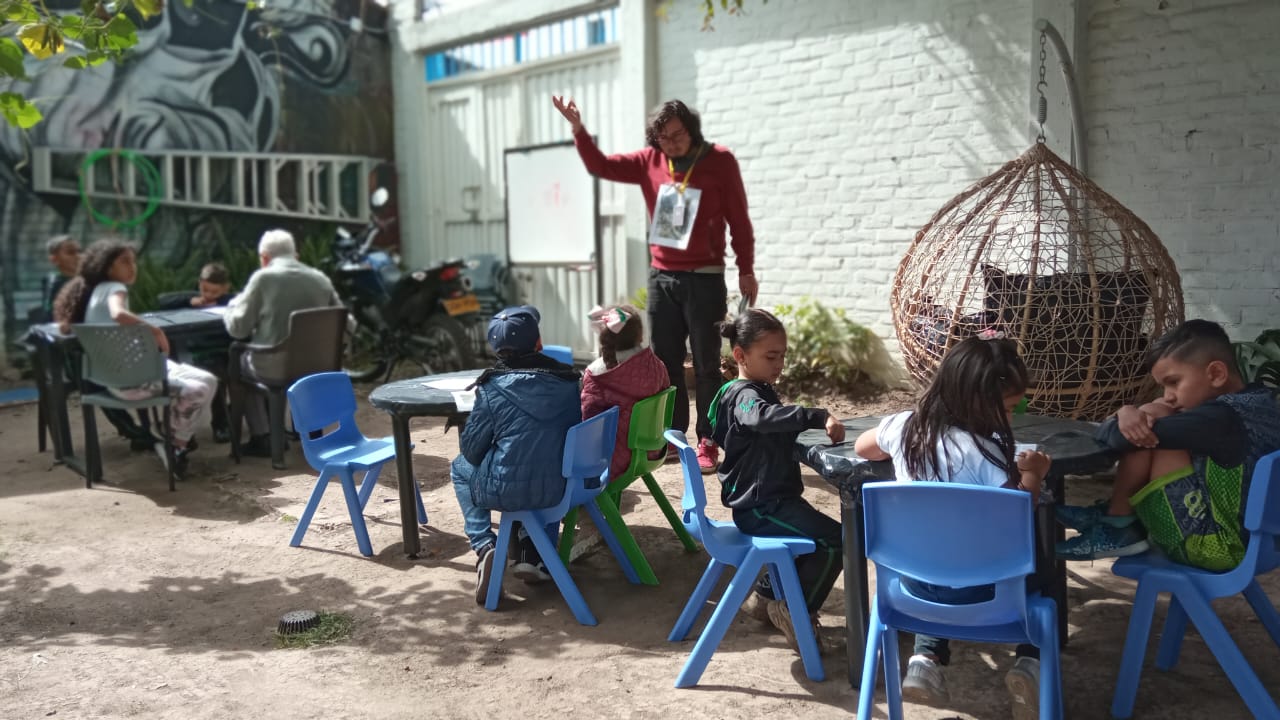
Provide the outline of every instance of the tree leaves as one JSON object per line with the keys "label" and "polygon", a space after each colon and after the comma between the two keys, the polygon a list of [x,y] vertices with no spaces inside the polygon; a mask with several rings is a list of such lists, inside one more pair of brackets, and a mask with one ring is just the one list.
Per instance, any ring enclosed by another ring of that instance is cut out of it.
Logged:
{"label": "tree leaves", "polygon": [[21,27],[17,34],[19,40],[28,51],[38,59],[43,60],[62,52],[65,48],[61,31],[50,24],[32,23]]}
{"label": "tree leaves", "polygon": [[0,41],[0,75],[17,79],[26,79],[23,52],[16,41],[11,38],[3,37]]}
{"label": "tree leaves", "polygon": [[[50,11],[42,0],[0,0],[0,23],[19,27],[14,37],[0,37],[0,78],[29,80],[26,70],[28,56],[44,62],[59,55],[62,67],[77,70],[99,65],[109,60],[118,61],[138,43],[136,18],[145,21],[163,14],[166,0],[80,0],[77,7]],[[0,95],[0,113],[14,127],[29,128],[41,119],[41,113],[19,93],[7,92]],[[262,0],[248,0],[251,6],[262,7]],[[193,0],[180,0],[187,7],[193,6]]]}
{"label": "tree leaves", "polygon": [[42,120],[42,112],[18,93],[10,92],[2,92],[0,96],[0,113],[10,125],[23,129],[29,129]]}
{"label": "tree leaves", "polygon": [[160,15],[163,11],[163,4],[164,0],[133,0],[133,4],[135,8],[144,20]]}

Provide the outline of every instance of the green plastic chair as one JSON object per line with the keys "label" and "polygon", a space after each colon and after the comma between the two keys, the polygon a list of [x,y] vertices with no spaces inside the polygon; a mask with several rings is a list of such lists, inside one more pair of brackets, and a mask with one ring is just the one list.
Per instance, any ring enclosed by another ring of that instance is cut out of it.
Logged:
{"label": "green plastic chair", "polygon": [[[623,520],[619,508],[622,491],[640,477],[688,552],[696,552],[698,547],[651,473],[665,463],[665,452],[656,459],[649,459],[649,452],[666,451],[667,442],[663,435],[671,423],[674,410],[675,387],[670,387],[635,404],[630,418],[626,445],[632,452],[631,463],[627,470],[617,478],[612,478],[606,491],[597,496],[596,502],[643,584],[659,585],[656,576]],[[577,509],[566,514],[558,551],[562,560],[568,564],[576,533]]]}

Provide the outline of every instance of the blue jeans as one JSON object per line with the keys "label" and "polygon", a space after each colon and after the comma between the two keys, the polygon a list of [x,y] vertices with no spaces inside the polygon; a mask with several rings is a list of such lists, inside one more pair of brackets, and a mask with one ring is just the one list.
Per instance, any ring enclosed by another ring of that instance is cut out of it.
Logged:
{"label": "blue jeans", "polygon": [[[495,545],[497,539],[492,527],[491,510],[479,507],[473,503],[469,481],[476,468],[460,454],[451,464],[450,475],[458,502],[464,519],[464,531],[473,550],[478,551],[487,545]],[[521,561],[536,564],[541,561],[532,547],[531,541],[527,541],[528,535],[524,528],[517,523],[517,535],[521,540]],[[545,528],[548,537],[555,543],[559,533],[559,521],[548,524]],[[528,557],[528,552],[533,552],[533,557]]]}
{"label": "blue jeans", "polygon": [[[920,599],[943,603],[959,605],[975,604],[991,600],[995,594],[993,585],[958,588],[934,585],[903,577],[902,584],[906,590]],[[948,665],[950,659],[949,640],[920,634],[916,634],[913,654],[935,656],[941,665]],[[1039,648],[1030,644],[1019,644],[1015,652],[1015,656],[1039,658]],[[1028,577],[1028,591],[1036,589],[1031,587],[1034,583],[1035,574]]]}

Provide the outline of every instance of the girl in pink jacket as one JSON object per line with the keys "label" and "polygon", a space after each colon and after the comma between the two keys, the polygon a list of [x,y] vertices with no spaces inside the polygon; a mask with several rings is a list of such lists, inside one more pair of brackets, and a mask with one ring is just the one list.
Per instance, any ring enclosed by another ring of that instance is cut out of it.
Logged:
{"label": "girl in pink jacket", "polygon": [[584,420],[616,406],[620,408],[616,442],[610,469],[610,478],[618,477],[627,470],[631,460],[631,453],[627,446],[629,423],[634,404],[667,388],[671,384],[666,368],[649,347],[644,345],[644,330],[640,313],[629,304],[605,308],[597,307],[590,314],[592,326],[599,335],[599,357],[588,366],[584,374],[582,393],[582,416]]}

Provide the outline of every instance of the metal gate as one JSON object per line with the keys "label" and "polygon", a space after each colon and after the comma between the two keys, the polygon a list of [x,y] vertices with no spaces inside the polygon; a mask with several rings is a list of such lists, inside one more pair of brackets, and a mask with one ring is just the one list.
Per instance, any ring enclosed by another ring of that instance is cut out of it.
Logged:
{"label": "metal gate", "polygon": [[[426,239],[428,258],[486,255],[506,258],[506,241],[503,155],[505,149],[568,140],[571,129],[551,104],[551,95],[572,95],[584,111],[584,122],[605,149],[618,147],[616,104],[619,81],[619,50],[615,31],[607,36],[588,25],[592,41],[585,47],[558,54],[543,52],[542,59],[518,62],[486,70],[471,62],[471,72],[431,81],[426,85],[425,152]],[[597,282],[602,283],[604,297],[611,300],[631,295],[627,280],[627,242],[623,229],[623,194],[628,189],[615,183],[601,183],[600,198],[601,255],[593,266],[513,267],[512,272],[519,301],[534,304],[541,310],[544,343],[570,345],[579,356],[590,353],[595,346],[584,319],[597,298]],[[492,44],[511,58],[510,36],[472,45]],[[426,58],[428,77],[439,64],[440,54]],[[516,34],[515,55],[519,59],[520,38],[530,45],[530,33]],[[465,53],[450,55],[452,63],[465,65]]]}

